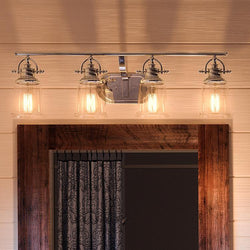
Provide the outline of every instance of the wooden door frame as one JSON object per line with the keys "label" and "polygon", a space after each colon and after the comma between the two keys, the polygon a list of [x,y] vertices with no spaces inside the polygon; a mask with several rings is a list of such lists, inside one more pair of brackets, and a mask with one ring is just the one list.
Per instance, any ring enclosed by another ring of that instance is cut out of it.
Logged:
{"label": "wooden door frame", "polygon": [[209,250],[213,249],[228,250],[229,246],[229,135],[229,125],[223,125],[138,125],[132,124],[126,125],[122,124],[108,125],[18,125],[18,247],[23,250],[40,249],[45,250],[49,249],[50,194],[49,185],[49,150],[96,150],[100,149],[161,150],[183,150],[194,149],[198,150],[198,186],[199,202],[198,206],[199,212],[199,249]]}

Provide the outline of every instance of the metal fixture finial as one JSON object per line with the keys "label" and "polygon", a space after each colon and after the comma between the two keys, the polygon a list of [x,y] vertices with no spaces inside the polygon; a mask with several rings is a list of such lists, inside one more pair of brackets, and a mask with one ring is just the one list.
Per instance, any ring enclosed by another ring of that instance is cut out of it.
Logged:
{"label": "metal fixture finial", "polygon": [[[161,63],[158,59],[154,58],[154,55],[153,55],[143,63],[142,71],[138,71],[136,72],[141,73],[145,76],[144,77],[141,81],[141,83],[148,84],[162,84],[162,79],[158,76],[159,72],[161,74],[167,73],[170,71],[168,70],[163,70],[163,67]],[[159,64],[160,68],[161,69],[157,68],[155,62]],[[148,65],[147,69],[146,66],[146,65]]]}
{"label": "metal fixture finial", "polygon": [[[17,84],[24,85],[38,85],[39,83],[38,79],[33,75],[38,74],[44,73],[44,70],[39,70],[37,63],[32,59],[31,59],[29,55],[27,56],[19,62],[17,69],[18,70],[13,70],[12,73],[16,73],[19,74],[19,78],[16,81]],[[33,68],[32,65],[32,64],[34,64]]]}
{"label": "metal fixture finial", "polygon": [[[114,99],[112,90],[108,87],[107,83],[108,83],[109,79],[106,75],[106,78],[105,75],[101,78],[100,79],[98,75],[103,74],[107,72],[106,70],[102,70],[100,63],[96,59],[95,60],[91,54],[89,57],[82,62],[80,69],[75,71],[77,73],[84,74],[84,75],[80,80],[80,84],[88,86],[95,86],[98,94],[100,98],[104,100],[105,102],[112,103],[114,102]],[[84,65],[89,61],[88,65],[84,69]],[[97,65],[95,67],[94,63],[95,64]]]}
{"label": "metal fixture finial", "polygon": [[[231,73],[231,70],[226,70],[225,67],[224,63],[214,55],[213,58],[212,58],[206,63],[205,68],[204,70],[201,70],[198,72],[208,74],[208,76],[204,81],[205,84],[218,84],[222,85],[226,83],[225,79],[223,78],[222,78],[221,74]],[[212,62],[213,62],[211,68],[208,68],[208,65]],[[222,69],[218,67],[219,65],[220,64],[222,65]],[[217,63],[218,61],[219,63],[219,64]]]}
{"label": "metal fixture finial", "polygon": [[[84,74],[83,78],[80,79],[80,83],[83,84],[90,84],[88,83],[95,84],[103,82],[99,79],[98,75],[107,72],[106,70],[102,70],[100,63],[95,59],[94,59],[92,55],[89,56],[89,57],[82,62],[80,69],[75,71],[77,73]],[[84,65],[88,62],[89,62],[88,66],[84,68]],[[97,64],[97,68],[95,67],[94,62]]]}

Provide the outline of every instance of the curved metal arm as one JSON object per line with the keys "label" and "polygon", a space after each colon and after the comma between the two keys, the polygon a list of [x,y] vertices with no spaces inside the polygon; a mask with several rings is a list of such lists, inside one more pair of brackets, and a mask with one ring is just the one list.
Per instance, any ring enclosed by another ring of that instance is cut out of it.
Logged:
{"label": "curved metal arm", "polygon": [[232,71],[230,70],[226,70],[225,67],[224,62],[223,64],[222,60],[218,59],[215,54],[214,57],[207,61],[206,65],[205,66],[204,70],[201,70],[198,72],[203,73],[209,73],[208,66],[211,61],[214,61],[214,65],[217,65],[217,61],[222,65],[222,69],[218,69],[221,73],[226,74],[224,73],[229,73]]}
{"label": "curved metal arm", "polygon": [[213,57],[212,59],[208,60],[208,62],[206,63],[204,71],[201,72],[204,72],[206,74],[207,72],[208,74],[208,72],[207,68],[209,64],[213,59],[214,61]]}
{"label": "curved metal arm", "polygon": [[225,66],[223,62],[221,62],[223,61],[217,58],[215,59],[220,62],[223,68],[222,71],[224,73],[226,73]]}
{"label": "curved metal arm", "polygon": [[20,73],[20,69],[23,62],[26,61],[27,61],[27,64],[30,65],[30,61],[34,64],[35,68],[34,73],[41,73],[45,72],[43,70],[39,70],[37,63],[32,59],[29,57],[29,54],[28,56],[21,60],[18,65],[17,70],[18,75]]}
{"label": "curved metal arm", "polygon": [[82,62],[80,69],[80,73],[83,73],[84,72],[83,68],[84,64],[88,61],[90,61],[90,64],[93,64],[92,61],[95,61],[98,66],[98,68],[97,73],[101,73],[102,72],[100,63],[98,62],[100,61],[98,61],[92,57],[92,55],[89,56],[89,57]]}
{"label": "curved metal arm", "polygon": [[150,58],[146,60],[143,65],[142,69],[142,73],[146,72],[145,71],[145,65],[152,59]]}
{"label": "curved metal arm", "polygon": [[160,66],[160,70],[157,71],[161,73],[169,72],[167,70],[165,71],[164,72],[163,67],[161,63],[158,59],[154,58],[154,55],[152,55],[151,58],[147,59],[144,63],[142,69],[142,73],[145,73],[145,67],[147,63],[151,60],[151,61],[153,65],[155,60]]}
{"label": "curved metal arm", "polygon": [[159,63],[157,64],[159,64],[161,69],[160,70],[161,73],[163,73],[163,67],[161,63],[158,59],[154,58],[152,59],[157,62]]}

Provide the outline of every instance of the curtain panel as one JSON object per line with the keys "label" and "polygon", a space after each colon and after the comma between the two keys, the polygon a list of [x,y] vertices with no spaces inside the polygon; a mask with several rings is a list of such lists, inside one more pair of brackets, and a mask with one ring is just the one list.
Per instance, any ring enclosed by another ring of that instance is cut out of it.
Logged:
{"label": "curtain panel", "polygon": [[96,152],[62,153],[58,152],[54,154],[54,243],[55,249],[100,250],[120,250],[124,249],[124,231],[122,222],[124,217],[123,200],[123,179],[121,153],[102,152],[100,153]]}

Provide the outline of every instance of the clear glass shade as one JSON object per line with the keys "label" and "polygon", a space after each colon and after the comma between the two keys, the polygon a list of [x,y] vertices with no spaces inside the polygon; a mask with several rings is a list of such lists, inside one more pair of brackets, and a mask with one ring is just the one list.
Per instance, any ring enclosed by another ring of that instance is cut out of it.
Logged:
{"label": "clear glass shade", "polygon": [[141,83],[139,89],[139,97],[138,97],[140,108],[140,114],[143,115],[165,115],[166,113],[166,102],[167,98],[166,93],[166,89],[164,85],[162,84],[153,84],[149,85]]}
{"label": "clear glass shade", "polygon": [[40,106],[40,89],[39,85],[18,85],[17,89],[16,87],[16,92],[18,96],[17,115],[17,116],[36,115],[40,114],[41,111]]}
{"label": "clear glass shade", "polygon": [[229,113],[228,100],[228,89],[226,85],[210,84],[204,84],[203,91],[203,99],[202,104],[203,102],[203,107],[202,111],[203,115],[212,116],[216,115],[217,116],[221,115],[222,116],[227,116]]}
{"label": "clear glass shade", "polygon": [[97,116],[104,115],[106,110],[105,109],[106,105],[104,100],[99,96],[98,91],[97,84],[89,83],[91,84],[80,84],[78,91],[77,112],[77,116],[83,117],[88,116]]}

